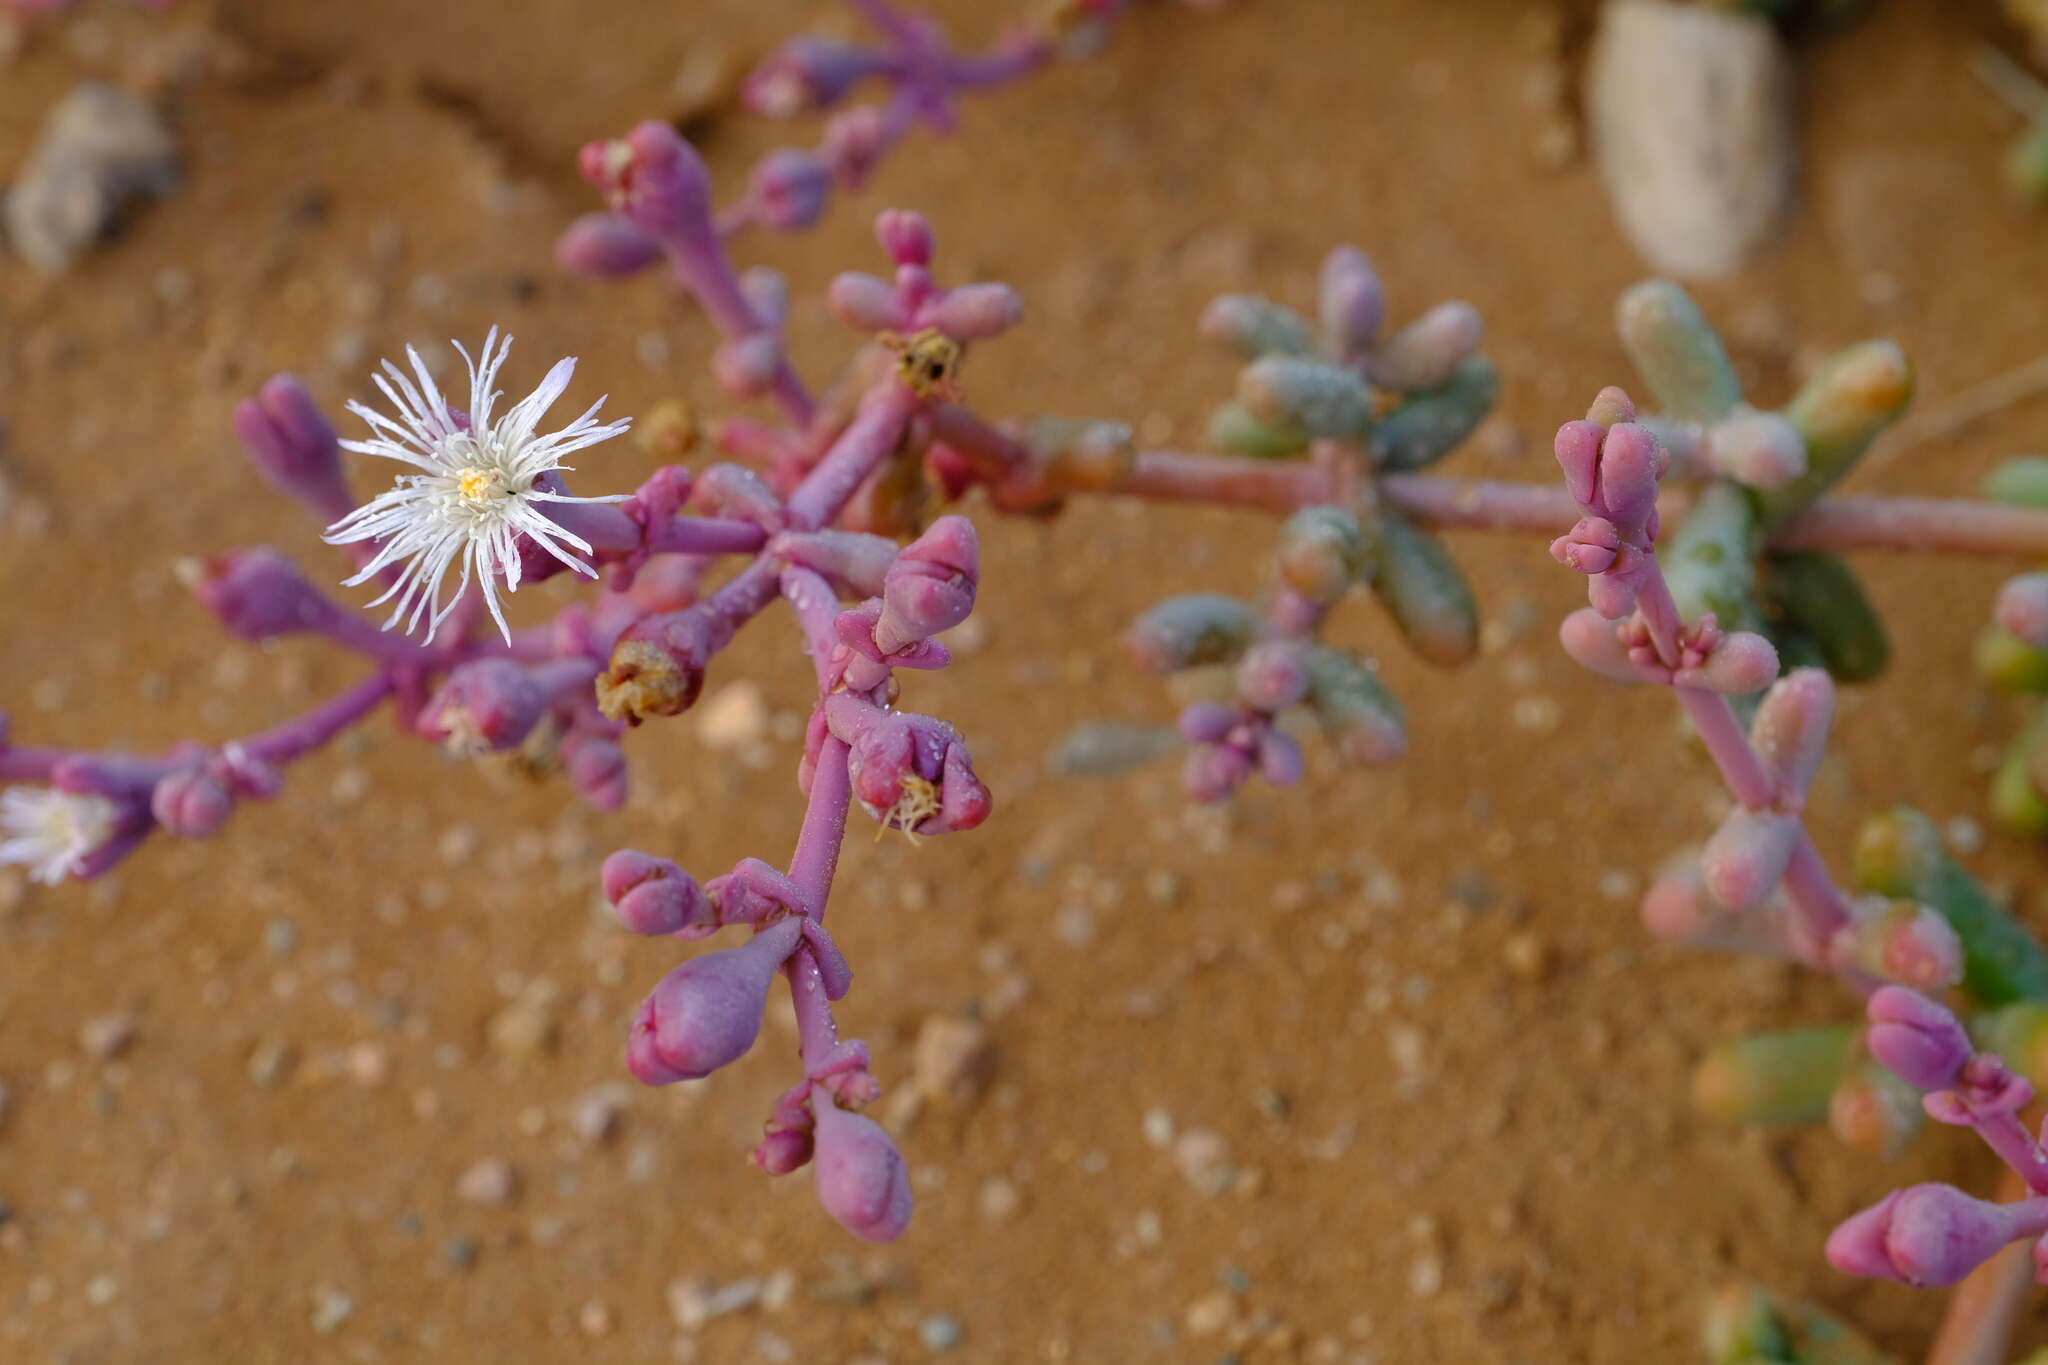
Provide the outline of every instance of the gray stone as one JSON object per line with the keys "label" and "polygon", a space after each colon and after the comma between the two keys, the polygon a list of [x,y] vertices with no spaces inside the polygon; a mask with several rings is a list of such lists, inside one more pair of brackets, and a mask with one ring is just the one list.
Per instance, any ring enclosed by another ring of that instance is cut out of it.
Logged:
{"label": "gray stone", "polygon": [[87,80],[53,107],[27,160],[0,207],[0,215],[14,249],[38,269],[49,274],[63,273],[83,250],[115,228],[124,212],[138,201],[167,195],[179,181],[179,161],[175,140],[156,107],[135,94],[102,82]]}
{"label": "gray stone", "polygon": [[1785,220],[1794,189],[1796,154],[1790,59],[1772,26],[1758,18],[1667,0],[1609,0],[1603,11],[1587,75],[1586,105],[1597,164],[1622,230],[1654,269],[1683,277],[1718,277],[1734,273],[1773,238]]}

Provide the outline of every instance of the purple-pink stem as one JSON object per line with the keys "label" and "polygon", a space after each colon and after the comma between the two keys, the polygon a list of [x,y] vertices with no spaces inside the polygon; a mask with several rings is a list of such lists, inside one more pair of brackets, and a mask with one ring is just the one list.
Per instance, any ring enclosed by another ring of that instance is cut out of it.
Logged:
{"label": "purple-pink stem", "polygon": [[[803,895],[810,915],[822,921],[840,852],[851,793],[847,744],[829,736],[821,747],[813,775],[806,814],[788,873]],[[812,951],[807,946],[794,953],[784,969],[792,991],[798,1025],[801,1054],[808,1071],[820,1068],[839,1039],[818,965]]]}
{"label": "purple-pink stem", "polygon": [[720,518],[679,516],[659,521],[648,529],[644,544],[648,551],[658,554],[672,553],[709,555],[755,552],[766,542],[767,535],[763,528],[752,523]]}
{"label": "purple-pink stem", "polygon": [[831,524],[870,475],[899,447],[907,424],[922,400],[906,385],[892,375],[871,388],[861,401],[858,415],[819,462],[808,473],[787,501],[790,525],[796,530],[815,530]]}
{"label": "purple-pink stem", "polygon": [[391,694],[396,682],[389,672],[371,677],[299,717],[242,742],[240,747],[251,757],[282,766],[322,746],[373,711]]}
{"label": "purple-pink stem", "polygon": [[[730,341],[762,331],[765,326],[746,297],[715,228],[696,236],[663,238],[662,244],[676,278],[698,299],[721,333]],[[815,413],[815,402],[784,354],[777,357],[777,367],[769,392],[792,426],[806,427]]]}
{"label": "purple-pink stem", "polygon": [[[1830,496],[1775,528],[1767,542],[1772,549],[1849,551],[1876,549],[2019,557],[2048,556],[2048,511],[1961,499]],[[1310,459],[1267,460],[1173,451],[1140,451],[1126,480],[1108,491],[1162,501],[1255,507],[1283,514],[1344,500],[1330,464]],[[1380,498],[1426,527],[1545,534],[1576,521],[1581,512],[1568,492],[1554,485],[1415,474],[1384,474],[1373,481]],[[984,481],[1041,498],[1054,498],[1073,491],[1052,485],[1030,445],[956,404],[939,403],[926,409],[933,437],[961,454]]]}
{"label": "purple-pink stem", "polygon": [[[1780,794],[1724,695],[1710,690],[1674,684],[1673,689],[1734,798],[1747,809],[1762,810],[1773,806]],[[1799,917],[1800,942],[1792,946],[1817,964],[1824,963],[1827,945],[1849,918],[1845,900],[1829,875],[1802,823],[1782,883]],[[1684,625],[1653,551],[1643,556],[1643,571],[1637,587],[1636,606],[1661,664],[1675,670],[1681,665],[1680,633]],[[1875,985],[1856,973],[1844,973],[1842,978],[1866,994]]]}
{"label": "purple-pink stem", "polygon": [[804,633],[817,678],[821,689],[826,685],[836,640],[834,622],[839,610],[837,598],[824,578],[813,570],[792,566],[784,570],[781,577],[781,592],[792,608]]}

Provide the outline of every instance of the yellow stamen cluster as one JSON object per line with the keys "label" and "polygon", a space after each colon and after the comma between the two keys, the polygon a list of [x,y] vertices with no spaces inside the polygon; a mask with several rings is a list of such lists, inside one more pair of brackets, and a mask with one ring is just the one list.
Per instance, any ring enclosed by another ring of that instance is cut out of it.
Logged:
{"label": "yellow stamen cluster", "polygon": [[498,477],[495,472],[482,467],[470,466],[460,470],[456,477],[457,488],[460,495],[466,502],[480,503],[498,495],[503,491]]}
{"label": "yellow stamen cluster", "polygon": [[915,827],[940,811],[936,784],[915,774],[910,774],[901,779],[899,799],[883,814],[876,836],[878,841],[882,832],[892,827],[901,829],[913,846],[919,842]]}
{"label": "yellow stamen cluster", "polygon": [[956,378],[963,351],[959,342],[935,328],[927,328],[906,339],[887,333],[881,337],[882,343],[898,353],[897,374],[920,397],[938,396],[949,399],[957,397]]}

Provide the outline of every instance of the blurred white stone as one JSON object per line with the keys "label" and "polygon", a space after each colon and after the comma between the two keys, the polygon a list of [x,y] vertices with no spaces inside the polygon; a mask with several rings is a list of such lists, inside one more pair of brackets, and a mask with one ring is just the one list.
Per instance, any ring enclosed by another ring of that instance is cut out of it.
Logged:
{"label": "blurred white stone", "polygon": [[14,248],[41,272],[60,274],[84,248],[111,231],[131,200],[164,196],[178,185],[180,162],[171,132],[154,106],[128,91],[97,81],[82,82],[53,107],[25,164],[6,195],[3,208],[6,232]]}
{"label": "blurred white stone", "polygon": [[1587,76],[1586,104],[1597,163],[1621,228],[1654,269],[1684,278],[1731,275],[1772,239],[1784,221],[1795,188],[1796,148],[1790,60],[1774,29],[1761,19],[1668,0],[1609,0],[1603,12]]}

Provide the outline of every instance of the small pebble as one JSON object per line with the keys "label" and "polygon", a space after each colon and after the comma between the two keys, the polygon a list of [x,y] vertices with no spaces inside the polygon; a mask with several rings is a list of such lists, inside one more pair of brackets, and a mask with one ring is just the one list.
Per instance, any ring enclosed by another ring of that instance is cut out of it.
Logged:
{"label": "small pebble", "polygon": [[1211,1336],[1222,1332],[1234,1316],[1235,1306],[1232,1296],[1225,1290],[1216,1290],[1190,1303],[1184,1313],[1184,1325],[1190,1336]]}
{"label": "small pebble", "polygon": [[1227,1141],[1217,1132],[1205,1128],[1195,1128],[1182,1133],[1173,1143],[1173,1160],[1183,1177],[1209,1193],[1217,1193],[1227,1183],[1231,1174],[1228,1167],[1229,1149]]}
{"label": "small pebble", "polygon": [[136,1035],[137,1027],[134,1017],[124,1012],[96,1017],[86,1022],[81,1028],[80,1039],[83,1049],[96,1060],[106,1061],[121,1055],[132,1043]]}
{"label": "small pebble", "polygon": [[300,940],[300,931],[295,922],[287,918],[279,917],[267,921],[264,932],[264,946],[272,956],[282,958],[293,952]]}
{"label": "small pebble", "polygon": [[955,1015],[930,1015],[920,1026],[913,1057],[913,1085],[919,1094],[932,1101],[968,1105],[980,1096],[995,1066],[996,1056],[991,1031],[982,1021]]}
{"label": "small pebble", "polygon": [[1163,1149],[1173,1142],[1176,1130],[1175,1121],[1165,1109],[1155,1107],[1145,1111],[1141,1121],[1142,1131],[1146,1141],[1155,1148]]}
{"label": "small pebble", "polygon": [[478,1245],[474,1239],[465,1235],[456,1235],[448,1239],[444,1244],[442,1252],[444,1261],[453,1268],[460,1270],[467,1270],[473,1267],[476,1262],[478,1254]]}
{"label": "small pebble", "polygon": [[1022,1190],[1013,1182],[1003,1177],[992,1177],[984,1182],[979,1190],[978,1203],[982,1217],[993,1223],[1006,1223],[1015,1218],[1022,1208],[1023,1202]]}
{"label": "small pebble", "polygon": [[1543,940],[1533,933],[1519,932],[1510,936],[1503,945],[1503,961],[1513,975],[1526,981],[1538,981],[1547,976],[1550,966],[1550,952]]}
{"label": "small pebble", "polygon": [[354,1310],[354,1302],[347,1294],[331,1289],[324,1289],[316,1292],[311,1324],[316,1334],[324,1336],[333,1334],[349,1319]]}
{"label": "small pebble", "polygon": [[459,1179],[457,1189],[459,1196],[469,1202],[488,1207],[502,1207],[510,1203],[516,1194],[518,1185],[517,1174],[511,1165],[502,1159],[487,1158],[470,1167]]}
{"label": "small pebble", "polygon": [[629,1102],[629,1090],[622,1084],[613,1083],[600,1086],[577,1098],[569,1109],[569,1127],[583,1141],[594,1144],[608,1139],[617,1134]]}
{"label": "small pebble", "polygon": [[297,1063],[297,1050],[289,1041],[272,1036],[260,1037],[252,1049],[247,1065],[247,1076],[251,1083],[261,1088],[272,1088],[284,1082]]}
{"label": "small pebble", "polygon": [[752,747],[764,741],[768,722],[768,710],[760,689],[751,683],[742,681],[729,684],[708,695],[696,709],[697,731],[708,746],[721,750],[738,750]]}
{"label": "small pebble", "polygon": [[557,1035],[560,990],[553,982],[541,978],[528,983],[513,1001],[495,1015],[488,1026],[489,1038],[494,1050],[513,1060],[532,1060],[552,1049]]}
{"label": "small pebble", "polygon": [[949,1315],[941,1314],[925,1318],[918,1326],[919,1338],[932,1353],[943,1353],[952,1349],[960,1343],[964,1335],[963,1328],[957,1319]]}

